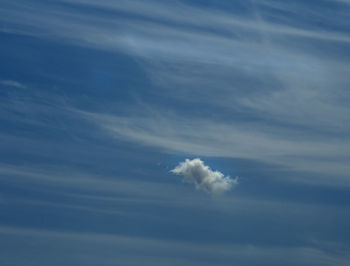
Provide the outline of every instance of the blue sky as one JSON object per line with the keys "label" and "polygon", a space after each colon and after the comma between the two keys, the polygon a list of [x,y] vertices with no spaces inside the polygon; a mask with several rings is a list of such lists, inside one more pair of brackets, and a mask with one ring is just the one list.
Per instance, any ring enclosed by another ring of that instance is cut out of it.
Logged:
{"label": "blue sky", "polygon": [[[0,9],[0,264],[5,266],[78,265],[241,265],[350,265],[350,175],[350,92],[350,0],[290,1],[233,1],[49,0],[1,0]],[[204,172],[219,178],[238,178],[238,183],[217,195],[181,170],[175,173],[185,174],[185,178],[170,171],[187,159],[199,158],[216,173]]]}

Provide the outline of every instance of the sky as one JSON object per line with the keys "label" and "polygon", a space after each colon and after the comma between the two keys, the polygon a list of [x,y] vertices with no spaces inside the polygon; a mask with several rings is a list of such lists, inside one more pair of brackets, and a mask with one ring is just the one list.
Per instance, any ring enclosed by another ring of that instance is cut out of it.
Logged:
{"label": "sky", "polygon": [[260,265],[345,266],[350,264],[350,62],[350,0],[277,1],[273,0],[198,1],[194,0],[163,1],[151,0],[0,0],[0,264],[5,266],[148,265],[153,266]]}

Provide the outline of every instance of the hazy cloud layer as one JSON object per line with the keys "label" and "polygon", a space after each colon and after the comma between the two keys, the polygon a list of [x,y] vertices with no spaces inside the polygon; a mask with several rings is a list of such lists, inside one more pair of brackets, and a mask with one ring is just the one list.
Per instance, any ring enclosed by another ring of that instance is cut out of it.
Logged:
{"label": "hazy cloud layer", "polygon": [[178,166],[171,170],[172,173],[179,175],[183,175],[185,178],[185,180],[191,183],[194,183],[197,189],[201,189],[209,193],[214,194],[220,194],[231,189],[234,186],[238,184],[237,179],[232,179],[228,176],[223,176],[225,175],[218,171],[212,171],[209,166],[206,166],[203,161],[198,158],[192,159],[194,160],[187,159],[183,162],[181,162]]}

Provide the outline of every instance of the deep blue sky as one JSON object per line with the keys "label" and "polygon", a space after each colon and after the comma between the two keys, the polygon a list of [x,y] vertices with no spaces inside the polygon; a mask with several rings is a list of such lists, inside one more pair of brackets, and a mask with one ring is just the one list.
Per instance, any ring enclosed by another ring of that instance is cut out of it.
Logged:
{"label": "deep blue sky", "polygon": [[[219,265],[328,265],[345,266],[350,264],[350,92],[350,0],[298,1],[229,1],[55,0],[1,0],[0,8],[0,264],[4,266],[149,265],[184,265],[188,266]],[[168,172],[187,158],[200,158],[212,168],[232,177],[239,176],[239,185],[222,195],[210,195]]]}

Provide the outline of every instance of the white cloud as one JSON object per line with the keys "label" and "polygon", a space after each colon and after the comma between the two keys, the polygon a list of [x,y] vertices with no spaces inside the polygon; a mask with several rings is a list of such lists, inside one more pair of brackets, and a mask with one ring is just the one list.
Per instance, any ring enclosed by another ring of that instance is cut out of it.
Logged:
{"label": "white cloud", "polygon": [[237,178],[232,180],[229,176],[224,176],[221,172],[217,171],[212,171],[209,166],[206,166],[203,161],[198,158],[192,159],[194,160],[187,159],[183,162],[181,162],[178,166],[171,170],[172,173],[179,175],[183,175],[185,178],[185,180],[191,183],[194,183],[197,189],[201,189],[209,193],[214,194],[220,194],[231,189],[233,186],[238,184]]}

